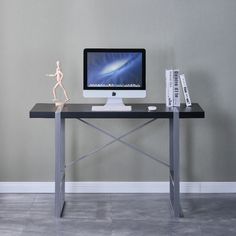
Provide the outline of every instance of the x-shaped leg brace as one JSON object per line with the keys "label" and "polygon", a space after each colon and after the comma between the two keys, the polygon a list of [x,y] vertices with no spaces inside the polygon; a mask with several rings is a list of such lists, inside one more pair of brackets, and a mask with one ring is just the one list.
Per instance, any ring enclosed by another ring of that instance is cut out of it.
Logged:
{"label": "x-shaped leg brace", "polygon": [[65,167],[68,167],[100,151],[110,145],[118,141],[119,142],[140,153],[156,161],[169,168],[169,164],[164,161],[158,159],[152,155],[140,149],[140,148],[133,144],[131,144],[123,140],[122,139],[132,133],[151,123],[157,119],[152,119],[141,124],[135,128],[124,134],[117,137],[112,134],[104,129],[101,128],[83,119],[79,119],[81,118],[77,119],[79,120],[85,124],[95,129],[112,138],[112,141],[110,141],[98,148],[78,158],[67,164],[66,165]]}

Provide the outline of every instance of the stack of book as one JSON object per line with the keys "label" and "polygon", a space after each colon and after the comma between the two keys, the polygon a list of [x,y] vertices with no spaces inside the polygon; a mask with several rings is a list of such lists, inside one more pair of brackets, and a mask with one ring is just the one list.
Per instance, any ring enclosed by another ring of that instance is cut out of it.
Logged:
{"label": "stack of book", "polygon": [[186,104],[186,106],[191,106],[191,102],[184,74],[179,75],[179,70],[175,69],[176,70],[166,70],[165,74],[166,80],[166,106],[169,107],[176,107],[180,106],[180,80],[181,82],[182,88]]}

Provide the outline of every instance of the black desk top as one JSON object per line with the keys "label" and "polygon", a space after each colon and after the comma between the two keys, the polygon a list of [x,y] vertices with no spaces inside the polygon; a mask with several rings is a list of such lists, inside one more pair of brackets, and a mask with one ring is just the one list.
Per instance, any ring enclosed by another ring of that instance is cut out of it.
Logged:
{"label": "black desk top", "polygon": [[[91,111],[92,106],[98,104],[65,104],[61,113],[61,118],[164,118],[168,119],[173,117],[173,108],[168,108],[165,104],[161,103],[151,103],[147,104],[126,104],[132,106],[132,111],[125,112],[123,111]],[[55,114],[56,108],[54,104],[42,103],[36,103],[30,111],[30,118],[55,118]],[[179,108],[179,114],[180,118],[205,118],[205,113],[198,103],[193,103],[191,107],[186,107],[184,103]],[[156,106],[158,110],[152,111],[148,111],[148,106]]]}

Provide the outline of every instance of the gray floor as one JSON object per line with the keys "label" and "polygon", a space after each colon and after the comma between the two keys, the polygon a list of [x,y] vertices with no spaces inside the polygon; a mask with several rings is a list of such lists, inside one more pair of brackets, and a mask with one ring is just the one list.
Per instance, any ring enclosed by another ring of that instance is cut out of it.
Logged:
{"label": "gray floor", "polygon": [[63,218],[58,220],[53,217],[53,208],[54,194],[0,194],[0,236],[37,236],[41,235],[48,236],[55,235],[64,236],[77,236],[75,235],[88,236],[92,235],[101,236],[111,235],[114,236],[123,236],[182,235],[222,235],[227,236],[232,235],[236,236],[236,194],[189,194],[181,195],[183,211],[186,217],[179,219],[175,219],[172,215],[170,210],[168,194],[66,194],[66,201],[67,201]]}

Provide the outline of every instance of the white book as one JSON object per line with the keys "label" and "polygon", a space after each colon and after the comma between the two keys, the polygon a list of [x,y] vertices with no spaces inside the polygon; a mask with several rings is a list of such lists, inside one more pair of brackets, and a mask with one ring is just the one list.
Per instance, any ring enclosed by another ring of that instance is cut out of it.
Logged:
{"label": "white book", "polygon": [[180,89],[179,74],[179,70],[173,70],[173,79],[174,83],[173,90],[173,106],[178,107],[180,106]]}
{"label": "white book", "polygon": [[166,83],[166,106],[168,107],[172,107],[173,105],[173,70],[167,70],[165,71]]}
{"label": "white book", "polygon": [[178,77],[180,77],[182,87],[185,100],[186,106],[191,106],[191,101],[188,89],[186,82],[185,76],[186,75],[182,74]]}

